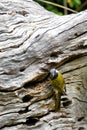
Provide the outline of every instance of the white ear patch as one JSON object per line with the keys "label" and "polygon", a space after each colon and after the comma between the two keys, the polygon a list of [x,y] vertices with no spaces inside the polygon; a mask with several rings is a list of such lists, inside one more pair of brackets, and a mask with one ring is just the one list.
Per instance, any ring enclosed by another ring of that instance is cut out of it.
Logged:
{"label": "white ear patch", "polygon": [[59,73],[58,69],[57,71],[56,69],[56,73]]}

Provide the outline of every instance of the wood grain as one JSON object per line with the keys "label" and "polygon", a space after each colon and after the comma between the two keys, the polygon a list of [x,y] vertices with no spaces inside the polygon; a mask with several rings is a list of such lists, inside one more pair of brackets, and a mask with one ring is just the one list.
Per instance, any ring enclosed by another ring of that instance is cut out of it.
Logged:
{"label": "wood grain", "polygon": [[[46,11],[46,10],[35,2],[31,0],[2,0],[0,3],[0,129],[5,130],[9,130],[13,129],[16,130],[20,129],[31,130],[49,130],[47,129],[54,130],[87,130],[87,16],[87,11],[84,11],[77,14],[73,14],[64,16],[59,16],[51,12]],[[54,101],[53,96],[54,94],[51,87],[47,76],[49,71],[52,67],[55,67],[63,73],[66,83],[67,95],[62,97],[61,101],[62,103],[61,112],[54,112]]]}

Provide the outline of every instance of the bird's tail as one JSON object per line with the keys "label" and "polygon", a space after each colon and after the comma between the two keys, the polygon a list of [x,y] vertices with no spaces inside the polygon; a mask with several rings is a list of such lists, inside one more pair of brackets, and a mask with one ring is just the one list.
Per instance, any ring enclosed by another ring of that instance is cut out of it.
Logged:
{"label": "bird's tail", "polygon": [[60,110],[61,104],[61,94],[59,93],[57,93],[55,99],[55,111],[56,111]]}

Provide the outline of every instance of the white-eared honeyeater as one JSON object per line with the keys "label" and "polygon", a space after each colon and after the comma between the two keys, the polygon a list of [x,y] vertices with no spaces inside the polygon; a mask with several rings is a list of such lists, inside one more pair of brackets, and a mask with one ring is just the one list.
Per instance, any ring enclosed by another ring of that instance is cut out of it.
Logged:
{"label": "white-eared honeyeater", "polygon": [[55,68],[50,70],[50,74],[49,75],[51,84],[55,93],[55,111],[58,111],[60,109],[61,101],[61,95],[67,94],[64,92],[66,92],[66,88],[65,81],[62,74],[60,73],[62,72],[60,72],[56,69]]}

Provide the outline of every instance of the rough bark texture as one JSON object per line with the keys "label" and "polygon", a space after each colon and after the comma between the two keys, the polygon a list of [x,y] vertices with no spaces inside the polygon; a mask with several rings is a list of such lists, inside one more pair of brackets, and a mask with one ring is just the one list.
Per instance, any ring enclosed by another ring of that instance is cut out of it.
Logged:
{"label": "rough bark texture", "polygon": [[[32,0],[2,0],[0,3],[0,129],[5,130],[28,130],[26,129],[33,130],[86,130],[87,128],[87,16],[87,10],[80,13],[61,17],[47,11]],[[62,97],[61,101],[62,103],[61,110],[58,112],[54,112],[54,106],[53,91],[48,79],[46,70],[49,70],[54,67],[60,70],[63,74],[66,82],[67,95]]]}

